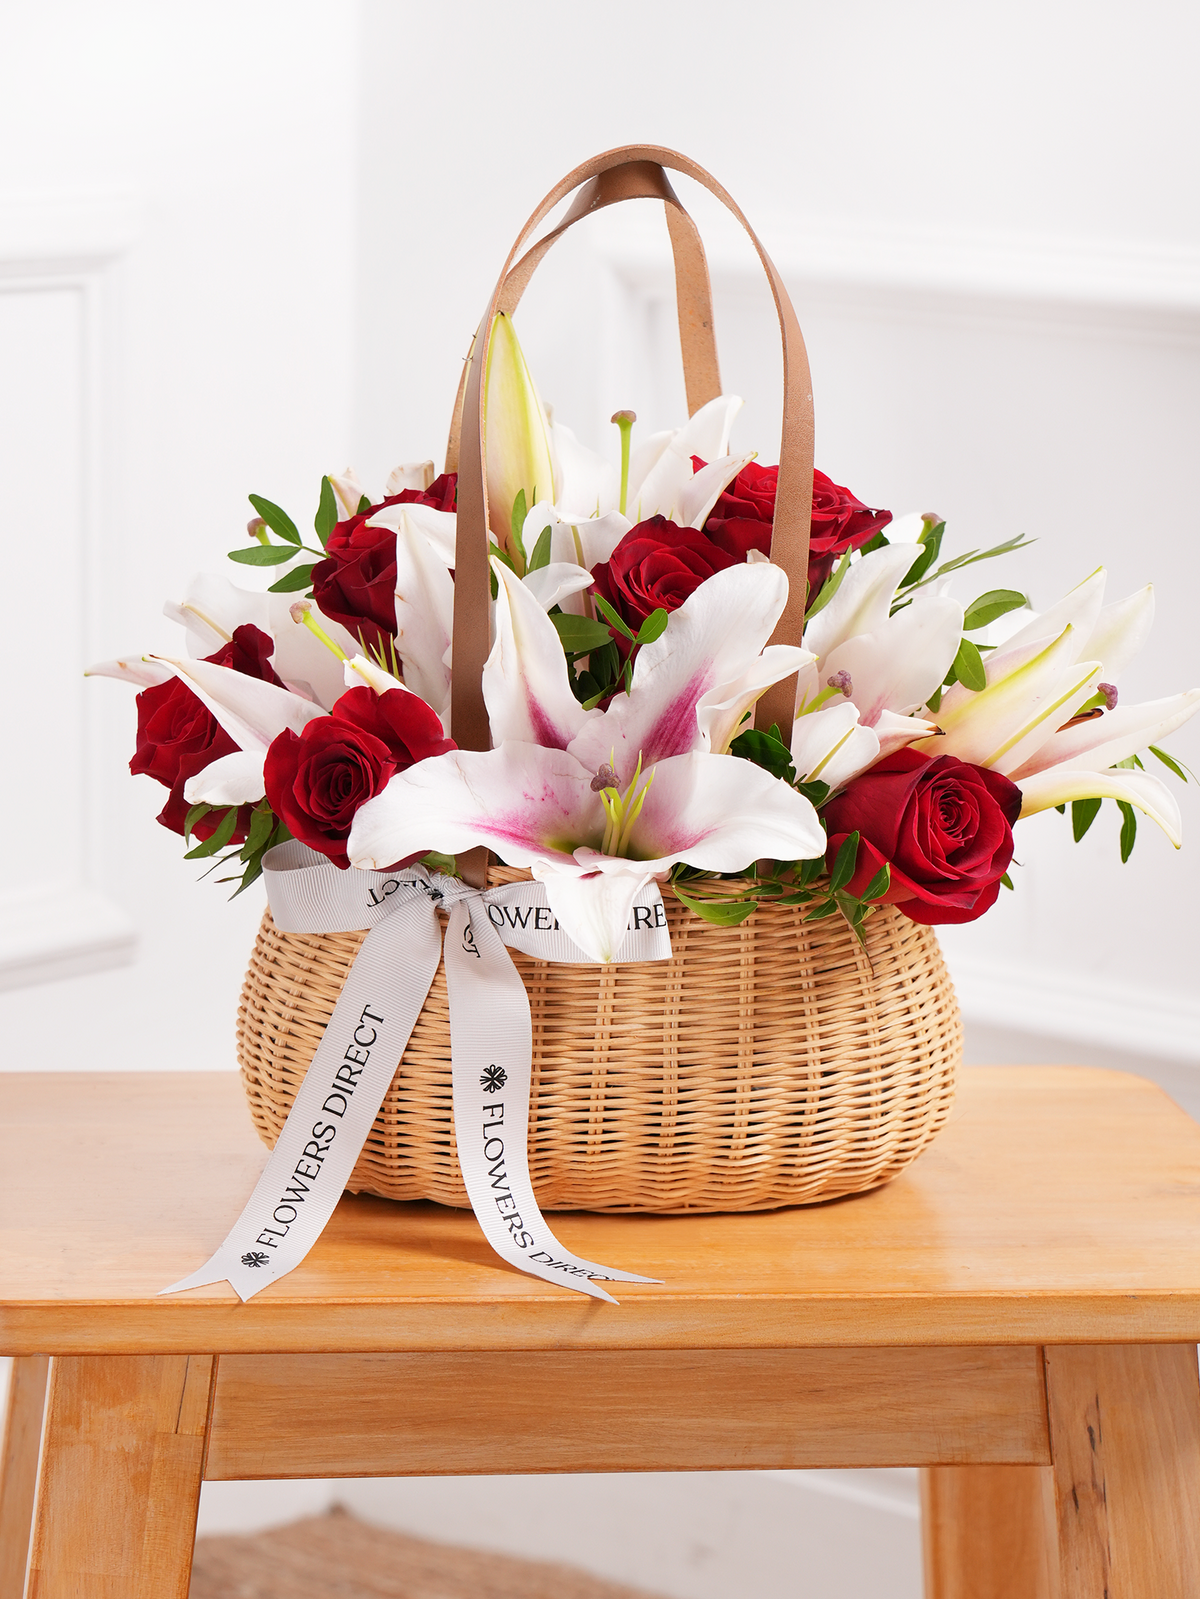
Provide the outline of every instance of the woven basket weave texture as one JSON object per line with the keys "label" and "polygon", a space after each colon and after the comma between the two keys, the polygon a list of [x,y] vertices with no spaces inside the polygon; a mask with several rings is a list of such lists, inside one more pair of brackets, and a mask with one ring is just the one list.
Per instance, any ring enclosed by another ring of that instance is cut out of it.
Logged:
{"label": "woven basket weave texture", "polygon": [[[705,924],[668,893],[664,898],[673,951],[670,961],[611,966],[550,964],[510,950],[528,992],[534,1030],[528,1162],[542,1208],[640,1212],[747,1211],[829,1199],[884,1184],[917,1156],[943,1125],[950,1107],[963,1034],[957,1005],[934,932],[883,906],[865,923],[865,953],[839,916],[806,924],[797,908],[763,907],[737,928]],[[238,1015],[238,1055],[250,1107],[261,1138],[274,1145],[365,933],[295,935],[278,931],[266,911],[251,958]],[[348,1187],[398,1200],[430,1199],[462,1208],[468,1204],[454,1145],[445,965],[441,966]],[[526,872],[493,866],[490,884],[525,878]]]}

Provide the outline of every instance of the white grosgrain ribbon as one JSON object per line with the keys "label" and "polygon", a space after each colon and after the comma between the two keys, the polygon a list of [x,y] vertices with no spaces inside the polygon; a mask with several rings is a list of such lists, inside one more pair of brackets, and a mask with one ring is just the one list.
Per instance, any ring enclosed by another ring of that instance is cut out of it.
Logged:
{"label": "white grosgrain ribbon", "polygon": [[[450,912],[444,950],[450,1013],[453,1113],[458,1156],[472,1208],[491,1246],[504,1260],[540,1278],[616,1303],[594,1280],[643,1283],[658,1281],[577,1257],[558,1242],[541,1214],[530,1181],[527,1147],[532,1056],[532,1029],[527,993],[505,946],[557,963],[591,962],[557,925],[541,883],[523,881],[483,891],[418,866],[392,872],[340,870],[318,853],[292,841],[268,852],[262,863],[272,917],[279,931],[312,933],[368,930],[270,1158],[238,1220],[205,1266],[160,1292],[166,1293],[228,1280],[243,1301],[300,1264],[322,1233],[350,1178],[433,982],[443,948],[437,905]],[[637,894],[619,961],[669,959],[670,941],[659,891],[652,881]]]}

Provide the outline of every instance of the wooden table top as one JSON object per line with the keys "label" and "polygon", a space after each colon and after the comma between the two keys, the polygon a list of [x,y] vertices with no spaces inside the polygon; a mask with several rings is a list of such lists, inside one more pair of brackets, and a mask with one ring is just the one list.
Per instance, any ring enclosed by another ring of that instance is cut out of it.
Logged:
{"label": "wooden table top", "polygon": [[618,1309],[519,1274],[492,1254],[470,1212],[347,1196],[304,1264],[243,1306],[226,1284],[159,1299],[157,1291],[206,1261],[240,1211],[265,1160],[233,1074],[0,1074],[0,1353],[167,1353],[599,1348],[697,1348],[1188,1341],[1200,1339],[1200,1129],[1151,1082],[1121,1073],[1074,1067],[967,1068],[950,1122],[931,1148],[895,1182],[866,1196],[769,1213],[699,1217],[618,1217],[559,1213],[552,1224],[568,1249],[664,1280],[664,1286],[617,1285]]}

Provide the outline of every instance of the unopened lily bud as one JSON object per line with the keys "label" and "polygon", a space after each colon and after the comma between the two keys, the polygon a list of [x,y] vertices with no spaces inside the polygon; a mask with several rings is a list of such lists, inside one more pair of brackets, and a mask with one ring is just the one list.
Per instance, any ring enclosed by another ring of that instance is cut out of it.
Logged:
{"label": "unopened lily bud", "polygon": [[1106,710],[1111,711],[1117,706],[1119,697],[1117,687],[1111,683],[1099,682],[1097,686],[1097,692],[1104,697]]}
{"label": "unopened lily bud", "polygon": [[853,688],[852,678],[849,672],[843,669],[834,674],[827,679],[827,687],[838,691],[848,698],[852,695]]}

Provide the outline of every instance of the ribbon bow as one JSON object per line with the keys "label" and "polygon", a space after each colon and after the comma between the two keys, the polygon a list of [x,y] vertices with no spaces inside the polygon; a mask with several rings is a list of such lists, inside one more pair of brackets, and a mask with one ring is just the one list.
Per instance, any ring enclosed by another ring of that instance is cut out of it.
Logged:
{"label": "ribbon bow", "polygon": [[[523,1271],[615,1304],[595,1280],[645,1283],[659,1281],[581,1259],[560,1245],[539,1210],[529,1176],[527,1148],[533,1032],[527,994],[507,947],[558,962],[587,963],[590,958],[559,929],[540,882],[519,882],[483,891],[418,866],[392,872],[339,871],[322,855],[295,841],[275,847],[264,859],[264,876],[274,923],[284,933],[368,930],[268,1163],[236,1223],[209,1262],[162,1293],[228,1280],[243,1302],[302,1262],[332,1215],[375,1120],[444,954],[450,1015],[453,1116],[457,1152],[471,1206],[493,1250]],[[639,894],[620,960],[668,959],[670,944],[658,888],[652,882]],[[437,906],[449,911],[444,948]]]}

